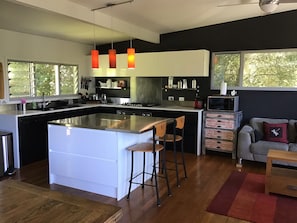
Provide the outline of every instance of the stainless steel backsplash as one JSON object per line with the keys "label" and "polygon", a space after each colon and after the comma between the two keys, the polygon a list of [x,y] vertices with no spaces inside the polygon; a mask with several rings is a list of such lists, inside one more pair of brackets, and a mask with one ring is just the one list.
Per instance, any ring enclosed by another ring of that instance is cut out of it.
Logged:
{"label": "stainless steel backsplash", "polygon": [[136,80],[136,95],[135,102],[150,103],[152,103],[161,104],[162,100],[162,78],[158,77],[137,77]]}

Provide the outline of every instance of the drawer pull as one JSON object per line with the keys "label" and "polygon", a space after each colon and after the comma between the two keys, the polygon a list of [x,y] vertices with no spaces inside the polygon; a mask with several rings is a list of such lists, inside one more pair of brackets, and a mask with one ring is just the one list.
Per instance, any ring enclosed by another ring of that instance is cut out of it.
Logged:
{"label": "drawer pull", "polygon": [[217,133],[221,133],[222,132],[218,130]]}
{"label": "drawer pull", "polygon": [[217,128],[221,128],[221,126],[217,126]]}
{"label": "drawer pull", "polygon": [[221,147],[219,146],[215,147],[218,149],[221,149]]}
{"label": "drawer pull", "polygon": [[287,185],[287,189],[293,190],[297,190],[297,186],[295,185]]}
{"label": "drawer pull", "polygon": [[219,144],[222,142],[218,141],[216,142]]}
{"label": "drawer pull", "polygon": [[218,139],[221,139],[221,136],[217,136]]}
{"label": "drawer pull", "polygon": [[217,120],[217,122],[221,122],[221,120]]}

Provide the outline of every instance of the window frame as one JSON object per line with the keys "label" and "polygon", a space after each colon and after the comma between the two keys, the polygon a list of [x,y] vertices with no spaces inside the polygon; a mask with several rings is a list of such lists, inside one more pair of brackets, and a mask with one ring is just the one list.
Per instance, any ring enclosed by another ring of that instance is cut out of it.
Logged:
{"label": "window frame", "polygon": [[22,99],[26,99],[29,102],[33,102],[33,101],[37,102],[43,99],[43,97],[41,96],[33,96],[15,97],[11,97],[10,94],[9,85],[10,87],[9,78],[9,63],[14,62],[21,62],[31,64],[29,63],[38,64],[47,64],[51,65],[58,66],[59,73],[58,76],[59,86],[60,84],[60,67],[63,66],[76,66],[77,68],[77,84],[76,89],[77,87],[77,93],[70,94],[66,94],[60,95],[61,91],[59,91],[59,95],[46,95],[46,99],[49,100],[56,100],[71,99],[78,98],[79,89],[80,85],[79,81],[80,79],[79,70],[79,66],[78,64],[58,63],[52,62],[34,61],[30,60],[10,59],[6,59],[7,80],[8,91],[8,95],[7,97],[8,101],[13,102],[18,102]]}
{"label": "window frame", "polygon": [[212,52],[211,57],[211,65],[210,63],[211,69],[211,74],[210,72],[211,80],[211,90],[218,90],[221,88],[218,86],[214,86],[214,61],[215,55],[226,54],[239,54],[240,56],[239,80],[239,86],[233,86],[229,87],[228,85],[228,90],[232,89],[237,90],[259,91],[297,91],[297,87],[244,87],[242,86],[243,82],[244,60],[244,55],[250,53],[260,53],[281,52],[290,52],[295,51],[297,54],[297,48],[288,48],[286,49],[275,49],[257,50],[253,50],[233,51],[224,51]]}

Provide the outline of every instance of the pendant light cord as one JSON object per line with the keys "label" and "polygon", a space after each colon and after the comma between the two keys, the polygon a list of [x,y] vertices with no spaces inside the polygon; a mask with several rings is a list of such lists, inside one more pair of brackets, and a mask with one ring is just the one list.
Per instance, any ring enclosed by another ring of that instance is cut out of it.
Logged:
{"label": "pendant light cord", "polygon": [[93,41],[94,39],[93,44],[93,49],[96,50],[95,37],[95,11],[93,11]]}

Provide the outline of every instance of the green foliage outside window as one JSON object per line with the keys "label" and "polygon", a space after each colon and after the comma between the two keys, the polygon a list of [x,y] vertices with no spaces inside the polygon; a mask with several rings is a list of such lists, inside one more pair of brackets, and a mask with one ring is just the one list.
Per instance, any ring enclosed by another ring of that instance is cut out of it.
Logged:
{"label": "green foliage outside window", "polygon": [[212,89],[218,89],[222,81],[228,82],[228,87],[239,88],[259,89],[264,88],[282,88],[291,89],[297,87],[297,50],[271,50],[269,51],[248,51],[227,53],[225,52],[213,53],[212,72]]}
{"label": "green foliage outside window", "polygon": [[213,82],[213,86],[218,87],[219,87],[222,81],[227,82],[229,87],[230,86],[237,86],[239,85],[240,61],[240,54],[236,53],[232,54],[216,54],[213,59],[214,71]]}
{"label": "green foliage outside window", "polygon": [[40,63],[17,61],[9,61],[8,64],[10,98],[31,97],[36,97],[44,95],[49,96],[73,95],[78,93],[78,65],[73,65]]}

